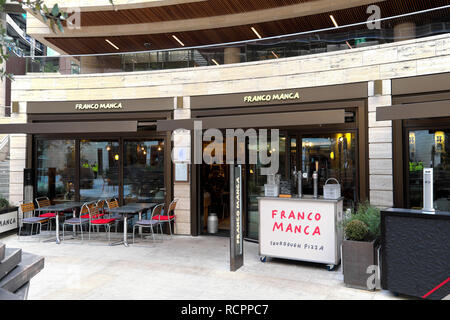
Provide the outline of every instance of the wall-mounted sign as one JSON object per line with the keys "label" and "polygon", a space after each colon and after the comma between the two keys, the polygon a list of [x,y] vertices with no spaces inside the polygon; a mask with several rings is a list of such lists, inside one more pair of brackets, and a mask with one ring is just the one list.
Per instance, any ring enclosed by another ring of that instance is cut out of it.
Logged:
{"label": "wall-mounted sign", "polygon": [[244,96],[244,102],[247,103],[264,102],[277,101],[292,100],[296,100],[300,99],[300,95],[299,92],[290,92],[286,93],[276,93],[270,94],[252,95]]}
{"label": "wall-mounted sign", "polygon": [[18,228],[18,214],[17,210],[15,211],[9,212],[2,214],[0,214],[0,234],[14,229]]}
{"label": "wall-mounted sign", "polygon": [[231,165],[231,180],[231,203],[232,203],[230,239],[230,271],[235,271],[240,268],[243,264],[243,238],[242,221],[243,217],[242,206],[242,166],[240,165],[237,166]]}
{"label": "wall-mounted sign", "polygon": [[174,178],[175,182],[189,182],[189,167],[188,163],[175,163],[174,166]]}
{"label": "wall-mounted sign", "polygon": [[75,109],[78,110],[102,110],[119,109],[123,109],[123,107],[122,103],[87,103],[81,104],[83,103],[77,103],[79,104],[75,104]]}

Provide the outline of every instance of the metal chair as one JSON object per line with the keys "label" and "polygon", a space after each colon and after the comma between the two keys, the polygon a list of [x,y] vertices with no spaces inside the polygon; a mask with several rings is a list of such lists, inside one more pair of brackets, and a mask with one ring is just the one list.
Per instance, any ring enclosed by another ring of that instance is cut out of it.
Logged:
{"label": "metal chair", "polygon": [[174,223],[176,218],[175,212],[176,206],[178,199],[174,199],[169,205],[169,210],[165,210],[161,213],[158,215],[152,216],[152,220],[156,220],[160,222],[160,228],[162,233],[163,233],[162,226],[163,223],[167,223],[169,224],[170,236],[172,236],[172,231],[171,224],[172,220]]}
{"label": "metal chair", "polygon": [[100,227],[101,226],[105,226],[105,229],[107,229],[108,235],[108,240],[111,245],[111,239],[110,234],[111,224],[113,224],[114,223],[116,219],[112,218],[102,218],[102,216],[100,212],[99,213],[99,209],[96,205],[91,207],[88,206],[89,210],[89,240],[91,239],[90,234],[91,236],[91,227],[94,226]]}
{"label": "metal chair", "polygon": [[[35,199],[38,208],[39,208],[51,206],[51,202],[49,198],[44,196],[45,197],[39,197]],[[49,224],[48,228],[51,228],[51,220],[55,219],[56,221],[56,217],[57,213],[55,212],[45,212],[47,213],[40,214],[39,217],[46,218],[50,219],[49,220]]]}
{"label": "metal chair", "polygon": [[[63,242],[64,240],[65,230],[65,226],[68,225],[73,227],[74,229],[74,236],[76,231],[76,226],[80,226],[80,229],[82,242],[84,241],[83,232],[83,225],[88,225],[89,223],[89,208],[88,203],[85,203],[80,210],[79,216],[78,217],[74,217],[65,221],[64,222],[62,228],[63,226]],[[88,212],[87,217],[83,218],[82,216],[86,216],[83,212]]]}
{"label": "metal chair", "polygon": [[[23,223],[24,224],[30,224],[31,226],[31,230],[30,234],[32,237],[33,233],[33,227],[35,224],[39,225],[39,234],[41,234],[42,228],[42,224],[49,223],[49,218],[41,217],[35,217],[35,207],[33,202],[29,202],[31,203],[22,203],[20,204],[20,208],[21,214],[19,214],[19,224],[18,241],[20,241],[20,236]],[[26,218],[25,217],[26,212],[30,216]]]}
{"label": "metal chair", "polygon": [[[161,215],[164,204],[159,204],[153,208],[151,218],[150,220],[144,220],[142,219],[137,221],[133,226],[133,242],[134,244],[135,236],[135,228],[137,227],[146,228],[150,228],[152,233],[152,237],[154,241],[155,240],[153,227],[159,225],[161,222],[152,218],[155,216],[159,216]],[[142,239],[142,235],[141,233],[141,237]]]}
{"label": "metal chair", "polygon": [[[110,212],[109,214],[109,209],[111,209],[119,207],[119,203],[117,199],[112,199],[114,200],[106,200],[107,208],[105,208],[108,213],[108,217],[111,218],[115,219],[115,231],[117,234],[118,230],[118,226],[119,222],[123,222],[124,221],[124,217],[121,215],[115,215],[111,216]],[[126,227],[125,225],[124,228]]]}

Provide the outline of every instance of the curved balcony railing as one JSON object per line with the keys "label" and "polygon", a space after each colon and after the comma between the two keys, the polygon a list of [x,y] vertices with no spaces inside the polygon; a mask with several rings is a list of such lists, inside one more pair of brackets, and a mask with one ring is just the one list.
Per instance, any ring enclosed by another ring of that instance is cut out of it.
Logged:
{"label": "curved balcony railing", "polygon": [[[77,55],[48,57],[26,57],[27,73],[93,74],[99,73],[129,72],[185,68],[218,65],[229,63],[240,63],[292,57],[372,46],[410,39],[450,33],[450,5],[446,6],[392,17],[381,18],[370,22],[380,22],[381,27],[377,29],[369,29],[366,21],[354,24],[292,34],[258,39],[211,45],[115,54]],[[403,35],[394,27],[411,20],[416,24],[413,33],[410,28],[407,33]]]}

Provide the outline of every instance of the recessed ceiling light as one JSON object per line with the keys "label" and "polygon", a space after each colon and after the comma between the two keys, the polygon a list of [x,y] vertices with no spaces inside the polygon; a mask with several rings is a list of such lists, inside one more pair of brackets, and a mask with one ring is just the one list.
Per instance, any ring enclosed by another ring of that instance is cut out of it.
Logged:
{"label": "recessed ceiling light", "polygon": [[118,47],[113,43],[109,40],[107,39],[105,39],[105,41],[115,48],[117,50],[119,50],[119,47]]}
{"label": "recessed ceiling light", "polygon": [[256,35],[259,39],[262,39],[261,35],[258,33],[254,27],[251,27],[251,29]]}
{"label": "recessed ceiling light", "polygon": [[182,46],[186,46],[185,45],[179,38],[174,35],[171,36]]}
{"label": "recessed ceiling light", "polygon": [[331,19],[336,28],[339,27],[339,26],[336,21],[333,15],[330,15],[330,19]]}

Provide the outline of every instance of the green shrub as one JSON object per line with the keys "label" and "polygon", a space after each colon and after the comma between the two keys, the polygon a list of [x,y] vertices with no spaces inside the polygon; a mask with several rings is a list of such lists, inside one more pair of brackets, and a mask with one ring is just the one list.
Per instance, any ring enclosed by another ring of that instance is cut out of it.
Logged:
{"label": "green shrub", "polygon": [[9,201],[6,199],[0,196],[0,209],[4,209],[10,207]]}
{"label": "green shrub", "polygon": [[364,202],[359,204],[356,212],[353,212],[349,219],[344,222],[344,229],[350,223],[355,220],[357,220],[364,223],[368,229],[368,233],[366,237],[365,241],[372,241],[380,237],[380,210],[376,207],[372,205],[368,202]]}
{"label": "green shrub", "polygon": [[367,225],[363,222],[359,220],[353,219],[355,220],[350,221],[345,227],[344,231],[347,239],[349,240],[356,241],[364,241],[368,238],[369,234],[369,229]]}

